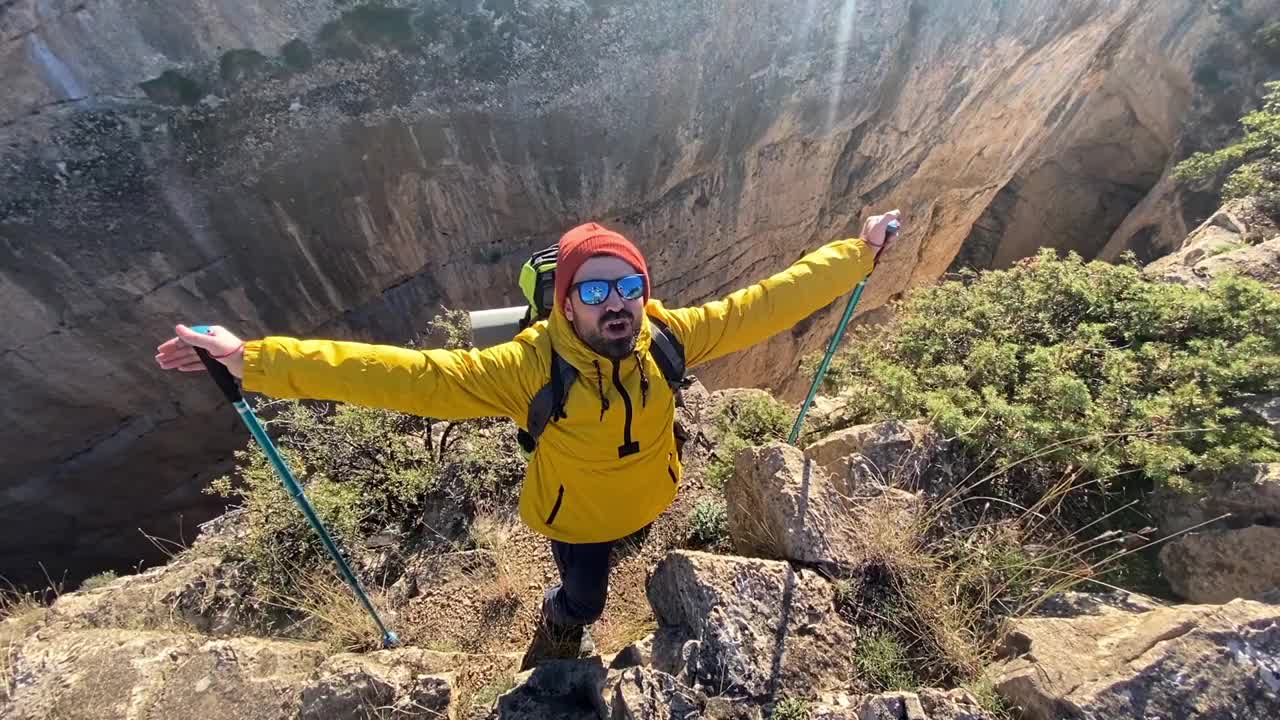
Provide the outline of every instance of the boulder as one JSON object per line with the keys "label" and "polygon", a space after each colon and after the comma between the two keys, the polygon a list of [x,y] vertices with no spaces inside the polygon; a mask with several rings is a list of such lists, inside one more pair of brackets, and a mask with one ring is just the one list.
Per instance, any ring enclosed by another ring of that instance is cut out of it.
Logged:
{"label": "boulder", "polygon": [[723,694],[760,699],[793,689],[807,692],[846,685],[850,673],[854,631],[835,611],[833,587],[820,576],[807,570],[798,570],[783,562],[714,555],[700,552],[673,551],[657,564],[646,589],[661,630],[654,638],[654,656],[680,657],[675,679],[713,696]]}
{"label": "boulder", "polygon": [[1257,245],[1248,246],[1215,255],[1197,263],[1193,270],[1197,275],[1211,279],[1228,274],[1240,276],[1256,280],[1273,289],[1280,289],[1280,235],[1270,240]]}
{"label": "boulder", "polygon": [[611,712],[605,696],[607,670],[598,657],[581,660],[554,660],[541,663],[533,669],[516,676],[516,686],[501,696],[488,716],[489,720],[598,720],[609,717]]}
{"label": "boulder", "polygon": [[1253,199],[1230,201],[1189,235],[1178,250],[1149,264],[1144,271],[1148,276],[1159,280],[1198,287],[1207,287],[1215,276],[1234,274],[1252,278],[1280,290],[1280,231],[1255,205]]}
{"label": "boulder", "polygon": [[945,490],[962,477],[963,459],[950,442],[923,420],[910,420],[857,425],[833,432],[805,448],[805,457],[811,459],[834,477],[843,477],[850,486],[891,486],[909,489]]}
{"label": "boulder", "polygon": [[706,699],[702,693],[683,685],[668,673],[647,668],[635,667],[623,671],[610,684],[610,709],[609,720],[698,720],[702,717]]}
{"label": "boulder", "polygon": [[920,497],[901,490],[866,484],[851,484],[849,477],[833,478],[793,447],[779,442],[762,447],[746,448],[736,457],[735,474],[725,485],[729,533],[738,554],[785,559],[830,569],[857,567],[874,550],[873,528],[882,528],[887,522],[909,536],[919,508]]}
{"label": "boulder", "polygon": [[1237,599],[1225,605],[1189,605],[1134,612],[1108,606],[1097,614],[1066,618],[1026,618],[1016,621],[1006,643],[1012,654],[992,669],[998,692],[1028,720],[1190,718],[1205,720],[1260,720],[1280,717],[1280,606]]}
{"label": "boulder", "polygon": [[1222,603],[1238,598],[1256,598],[1280,588],[1280,527],[1255,525],[1241,529],[1230,529],[1191,533],[1177,538],[1161,549],[1159,557],[1162,571],[1173,591],[1182,598],[1197,603]]}
{"label": "boulder", "polygon": [[[1191,492],[1161,490],[1154,494],[1150,503],[1151,511],[1165,536],[1193,529],[1218,529],[1280,524],[1280,463],[1269,463],[1238,466],[1215,473],[1201,473],[1192,477]],[[1204,525],[1224,515],[1230,516],[1210,525]]]}

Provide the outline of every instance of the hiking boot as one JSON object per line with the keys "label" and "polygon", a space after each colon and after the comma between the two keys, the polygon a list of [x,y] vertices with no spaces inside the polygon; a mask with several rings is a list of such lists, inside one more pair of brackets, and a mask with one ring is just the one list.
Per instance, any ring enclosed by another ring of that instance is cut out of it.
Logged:
{"label": "hiking boot", "polygon": [[520,671],[529,670],[544,661],[555,659],[574,659],[590,657],[597,653],[587,625],[557,625],[544,618],[535,630],[532,640],[521,662]]}

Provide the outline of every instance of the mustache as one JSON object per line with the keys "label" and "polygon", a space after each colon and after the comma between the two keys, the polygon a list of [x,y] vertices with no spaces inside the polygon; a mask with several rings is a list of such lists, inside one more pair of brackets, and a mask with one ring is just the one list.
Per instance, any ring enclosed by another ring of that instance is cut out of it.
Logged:
{"label": "mustache", "polygon": [[628,320],[634,322],[635,320],[634,316],[630,313],[624,310],[619,311],[608,311],[601,317],[600,324],[603,325],[616,320]]}

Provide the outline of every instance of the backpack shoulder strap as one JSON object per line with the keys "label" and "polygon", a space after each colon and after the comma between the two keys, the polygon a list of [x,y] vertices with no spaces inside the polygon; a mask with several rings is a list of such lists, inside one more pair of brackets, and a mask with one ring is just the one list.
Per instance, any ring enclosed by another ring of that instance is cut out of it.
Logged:
{"label": "backpack shoulder strap", "polygon": [[668,325],[654,315],[649,315],[652,328],[651,352],[665,379],[674,392],[687,387],[685,350],[678,338]]}
{"label": "backpack shoulder strap", "polygon": [[527,454],[532,453],[540,436],[551,422],[567,417],[565,407],[569,392],[578,376],[578,371],[552,348],[551,355],[550,381],[537,392],[530,403],[527,422],[528,432],[521,431],[518,437],[521,447]]}

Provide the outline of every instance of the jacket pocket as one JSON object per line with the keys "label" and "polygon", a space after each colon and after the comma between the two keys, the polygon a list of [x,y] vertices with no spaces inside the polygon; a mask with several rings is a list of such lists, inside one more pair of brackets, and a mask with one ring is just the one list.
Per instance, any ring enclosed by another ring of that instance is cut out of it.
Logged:
{"label": "jacket pocket", "polygon": [[564,486],[560,484],[556,500],[550,513],[545,522],[546,525],[551,525],[560,511],[562,505],[564,494]]}
{"label": "jacket pocket", "polygon": [[666,468],[671,481],[674,484],[678,484],[678,479],[676,474],[673,468],[670,465]]}

